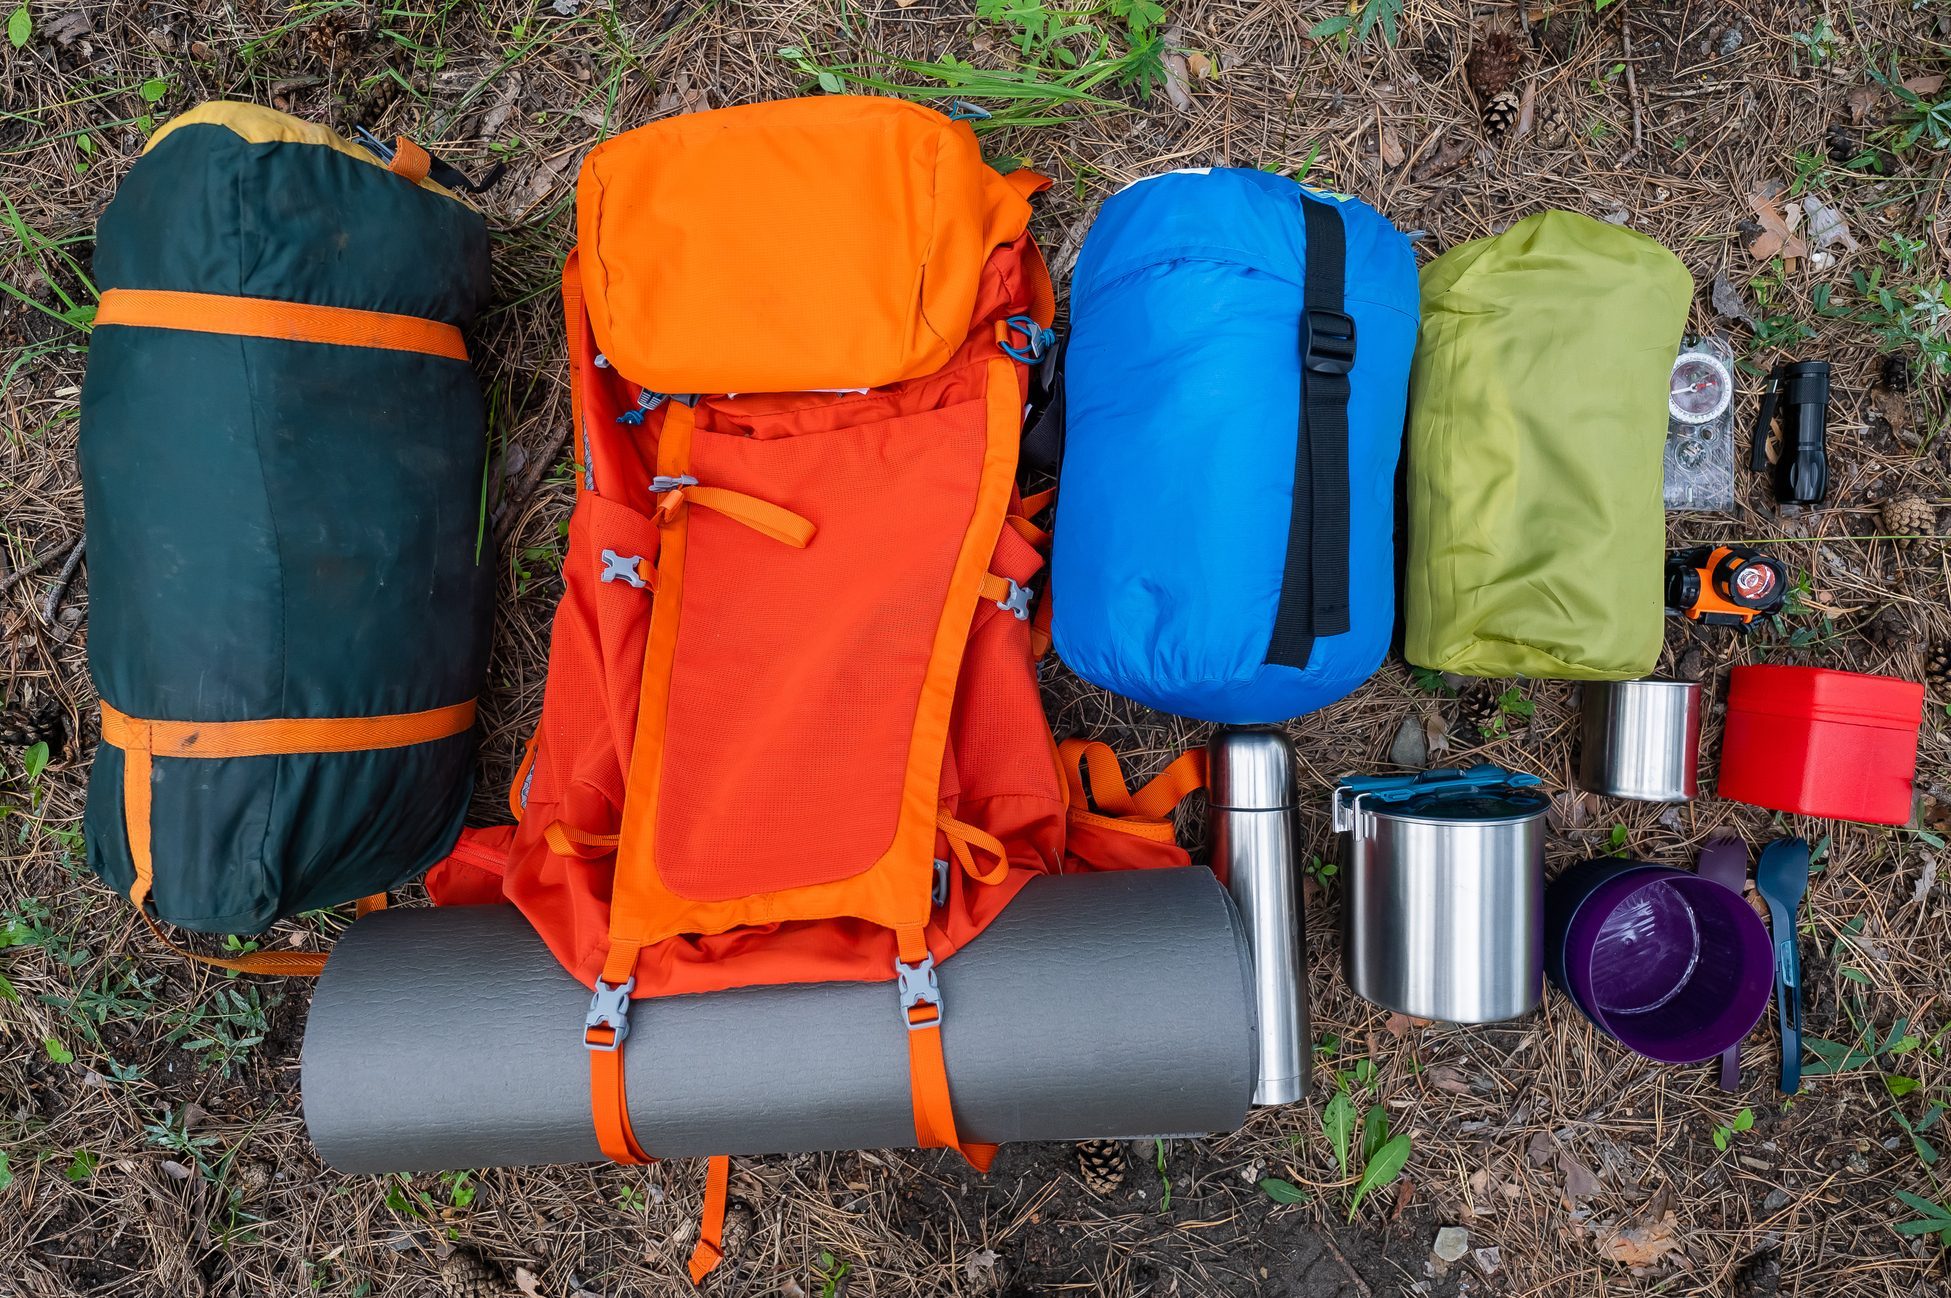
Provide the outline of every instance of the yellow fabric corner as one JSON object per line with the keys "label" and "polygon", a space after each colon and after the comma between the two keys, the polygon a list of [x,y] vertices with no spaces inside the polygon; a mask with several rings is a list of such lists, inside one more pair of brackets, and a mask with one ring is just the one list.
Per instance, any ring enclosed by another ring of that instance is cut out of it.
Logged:
{"label": "yellow fabric corner", "polygon": [[[328,128],[258,104],[232,101],[208,101],[171,119],[153,134],[144,147],[145,154],[178,128],[198,124],[220,125],[252,143],[289,142],[327,147],[364,163],[385,169],[385,164],[365,149]],[[420,187],[456,201],[464,201],[452,191],[429,178],[418,182]]]}

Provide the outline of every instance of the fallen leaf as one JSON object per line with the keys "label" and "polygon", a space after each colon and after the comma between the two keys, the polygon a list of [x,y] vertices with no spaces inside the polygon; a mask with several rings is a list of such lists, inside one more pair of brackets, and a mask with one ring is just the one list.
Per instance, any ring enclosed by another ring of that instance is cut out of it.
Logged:
{"label": "fallen leaf", "polygon": [[1527,81],[1521,101],[1519,113],[1513,132],[1514,138],[1522,138],[1530,135],[1534,126],[1536,93],[1537,87],[1535,81]]}
{"label": "fallen leaf", "polygon": [[1436,754],[1448,751],[1450,730],[1447,720],[1439,713],[1433,712],[1424,718],[1423,724],[1429,753]]}
{"label": "fallen leaf", "polygon": [[1212,79],[1217,73],[1217,62],[1204,52],[1192,51],[1186,54],[1187,66],[1192,75],[1202,80]]}
{"label": "fallen leaf", "polygon": [[1412,179],[1420,183],[1445,175],[1461,167],[1476,154],[1475,141],[1460,133],[1452,133],[1443,140],[1434,153],[1412,172]]}
{"label": "fallen leaf", "polygon": [[1568,1150],[1560,1149],[1556,1158],[1557,1166],[1565,1178],[1565,1198],[1570,1202],[1593,1197],[1602,1192],[1603,1186],[1596,1174]]}
{"label": "fallen leaf", "polygon": [[531,1271],[523,1267],[516,1267],[514,1273],[515,1285],[526,1298],[543,1298],[539,1278]]}
{"label": "fallen leaf", "polygon": [[1946,82],[1946,77],[1942,74],[1919,74],[1901,82],[1904,88],[1919,96],[1930,96],[1942,89]]}
{"label": "fallen leaf", "polygon": [[1378,153],[1384,165],[1391,168],[1401,166],[1407,156],[1399,137],[1392,127],[1385,124],[1378,130]]}
{"label": "fallen leaf", "polygon": [[1385,1029],[1390,1035],[1398,1040],[1402,1039],[1417,1029],[1428,1026],[1431,1021],[1414,1017],[1398,1012],[1391,1012],[1385,1024]]}
{"label": "fallen leaf", "polygon": [[1411,715],[1403,718],[1390,745],[1389,760],[1394,765],[1420,770],[1427,766],[1429,748],[1423,724],[1417,717]]}
{"label": "fallen leaf", "polygon": [[1710,297],[1711,304],[1717,313],[1725,318],[1746,324],[1751,331],[1760,331],[1760,322],[1740,290],[1723,274],[1717,274],[1712,282]]}
{"label": "fallen leaf", "polygon": [[190,1169],[182,1163],[172,1160],[164,1160],[161,1164],[162,1170],[172,1179],[179,1181],[189,1180],[192,1174]]}
{"label": "fallen leaf", "polygon": [[789,1277],[782,1282],[779,1294],[780,1298],[807,1298],[806,1291],[797,1281]]}
{"label": "fallen leaf", "polygon": [[1556,1145],[1549,1133],[1544,1131],[1539,1131],[1534,1134],[1528,1143],[1526,1153],[1527,1159],[1532,1166],[1543,1167],[1551,1162],[1556,1151]]}
{"label": "fallen leaf", "polygon": [[93,33],[88,17],[78,8],[54,15],[36,24],[39,34],[61,48],[67,49]]}
{"label": "fallen leaf", "polygon": [[912,7],[918,0],[896,0],[897,6],[904,9]]}
{"label": "fallen leaf", "polygon": [[1749,252],[1759,260],[1766,261],[1778,255],[1791,260],[1807,256],[1807,245],[1795,235],[1795,227],[1801,222],[1801,209],[1793,204],[1785,211],[1777,206],[1777,197],[1785,187],[1778,181],[1770,181],[1748,197],[1748,202],[1763,230],[1749,244]]}
{"label": "fallen leaf", "polygon": [[963,1269],[964,1273],[971,1283],[982,1284],[994,1270],[1000,1256],[993,1250],[985,1248],[971,1253],[964,1262]]}
{"label": "fallen leaf", "polygon": [[1680,1250],[1677,1219],[1673,1211],[1669,1210],[1651,1224],[1625,1228],[1617,1228],[1601,1233],[1595,1245],[1601,1257],[1639,1271],[1654,1267],[1669,1255]]}
{"label": "fallen leaf", "polygon": [[476,135],[481,139],[491,139],[496,138],[513,113],[523,89],[523,79],[519,73],[510,75],[492,104],[482,116]]}
{"label": "fallen leaf", "polygon": [[1807,215],[1806,237],[1815,248],[1825,248],[1839,242],[1851,251],[1858,251],[1859,245],[1839,211],[1824,204],[1813,195],[1803,197],[1802,206]]}
{"label": "fallen leaf", "polygon": [[1865,125],[1871,112],[1881,100],[1884,92],[1881,87],[1874,85],[1854,87],[1848,94],[1847,100],[1851,124],[1859,127]]}
{"label": "fallen leaf", "polygon": [[1912,898],[1913,903],[1922,903],[1927,899],[1936,879],[1938,866],[1935,856],[1925,855],[1923,868],[1913,889]]}
{"label": "fallen leaf", "polygon": [[1879,385],[1870,390],[1870,401],[1873,412],[1891,429],[1892,433],[1901,437],[1908,430],[1910,423],[1910,408],[1905,394],[1892,391]]}
{"label": "fallen leaf", "polygon": [[1464,1096],[1472,1093],[1472,1088],[1459,1070],[1447,1066],[1438,1066],[1427,1070],[1424,1075],[1433,1087],[1442,1092],[1453,1095]]}

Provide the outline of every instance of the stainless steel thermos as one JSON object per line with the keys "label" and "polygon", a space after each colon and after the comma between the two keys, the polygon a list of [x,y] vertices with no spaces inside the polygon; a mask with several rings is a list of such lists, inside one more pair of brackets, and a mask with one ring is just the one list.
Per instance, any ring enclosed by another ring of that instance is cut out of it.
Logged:
{"label": "stainless steel thermos", "polygon": [[1247,931],[1254,966],[1260,1069],[1252,1103],[1276,1106],[1306,1098],[1310,1088],[1311,1050],[1305,976],[1304,918],[1296,837],[1293,753],[1289,739],[1279,730],[1221,728],[1210,740],[1207,748],[1211,859],[1215,870],[1224,874]]}
{"label": "stainless steel thermos", "polygon": [[1697,795],[1701,689],[1698,683],[1650,678],[1635,680],[1585,683],[1581,703],[1581,743],[1577,783],[1586,790],[1616,797],[1663,802],[1684,802]]}
{"label": "stainless steel thermos", "polygon": [[1550,799],[1536,789],[1537,777],[1483,765],[1464,770],[1433,770],[1417,776],[1345,777],[1333,795],[1333,830],[1347,835],[1344,855],[1344,972],[1354,990],[1370,1001],[1411,1016],[1458,1023],[1492,1022],[1522,1016],[1540,1004],[1543,976],[1544,817]]}

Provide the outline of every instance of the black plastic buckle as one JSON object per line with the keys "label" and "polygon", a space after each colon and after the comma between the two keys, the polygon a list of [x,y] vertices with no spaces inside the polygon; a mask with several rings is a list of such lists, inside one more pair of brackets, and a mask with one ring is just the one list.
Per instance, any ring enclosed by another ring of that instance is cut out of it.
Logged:
{"label": "black plastic buckle", "polygon": [[1350,316],[1342,312],[1316,308],[1306,310],[1303,315],[1302,362],[1305,369],[1312,373],[1345,377],[1352,369],[1356,355],[1356,325]]}

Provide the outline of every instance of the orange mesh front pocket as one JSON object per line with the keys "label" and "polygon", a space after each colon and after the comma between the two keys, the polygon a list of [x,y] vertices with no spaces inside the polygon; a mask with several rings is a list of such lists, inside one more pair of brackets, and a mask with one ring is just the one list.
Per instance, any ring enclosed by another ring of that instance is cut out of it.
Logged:
{"label": "orange mesh front pocket", "polygon": [[916,716],[946,593],[975,502],[985,447],[985,406],[971,401],[939,412],[813,435],[772,440],[694,433],[692,470],[700,480],[803,506],[818,535],[803,552],[780,546],[734,522],[705,512],[692,515],[666,734],[656,868],[669,889],[690,899],[719,900],[825,883],[862,873],[891,848],[899,819]]}

